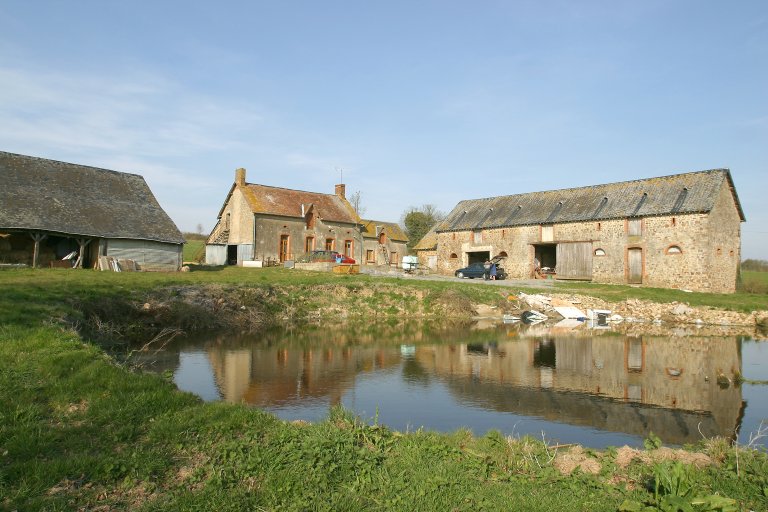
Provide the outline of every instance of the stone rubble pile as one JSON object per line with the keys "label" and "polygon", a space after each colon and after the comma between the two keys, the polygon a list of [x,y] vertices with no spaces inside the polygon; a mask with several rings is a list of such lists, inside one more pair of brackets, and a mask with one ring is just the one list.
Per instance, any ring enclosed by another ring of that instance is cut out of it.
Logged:
{"label": "stone rubble pile", "polygon": [[695,307],[680,302],[658,303],[634,299],[629,299],[619,302],[609,302],[593,297],[577,295],[541,294],[531,295],[520,292],[517,296],[521,303],[521,308],[538,310],[550,316],[558,317],[552,306],[553,299],[568,302],[586,313],[589,310],[611,311],[610,318],[628,323],[685,324],[728,326],[768,326],[768,311],[756,311],[745,313],[715,309],[708,307]]}

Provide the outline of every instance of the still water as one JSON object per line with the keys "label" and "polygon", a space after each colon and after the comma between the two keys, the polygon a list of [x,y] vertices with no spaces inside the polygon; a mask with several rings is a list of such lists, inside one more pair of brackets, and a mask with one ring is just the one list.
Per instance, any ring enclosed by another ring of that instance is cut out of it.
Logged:
{"label": "still water", "polygon": [[447,329],[433,326],[404,324],[400,325],[333,328],[315,326],[294,330],[281,330],[250,338],[225,335],[177,341],[160,352],[143,353],[135,362],[153,371],[171,371],[178,387],[210,401],[244,402],[269,411],[283,419],[316,421],[326,418],[330,407],[341,404],[366,421],[377,421],[399,431],[427,430],[450,431],[465,427],[480,435],[492,428],[513,436],[530,435],[559,443],[577,443],[596,448],[628,444],[638,447],[651,431],[669,445],[679,445],[718,435],[748,443],[763,422],[768,426],[768,386],[761,384],[736,384],[737,376],[760,381],[768,380],[768,342],[736,336],[671,335],[629,335],[619,332],[582,329],[564,332],[540,326],[502,325],[481,329],[463,327]]}

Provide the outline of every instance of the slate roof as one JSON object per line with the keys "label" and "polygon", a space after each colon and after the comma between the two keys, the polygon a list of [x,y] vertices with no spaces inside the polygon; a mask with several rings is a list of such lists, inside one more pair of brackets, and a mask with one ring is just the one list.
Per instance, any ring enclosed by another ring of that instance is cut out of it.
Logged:
{"label": "slate roof", "polygon": [[159,204],[142,176],[87,166],[4,152],[0,152],[0,230],[26,230],[90,237],[138,239],[182,244],[184,240],[181,232]]}
{"label": "slate roof", "polygon": [[438,232],[544,224],[604,220],[621,218],[710,212],[725,181],[729,186],[741,219],[745,219],[729,170],[725,169],[710,170],[622,182],[576,188],[537,192],[462,201],[453,209],[439,228]]}
{"label": "slate roof", "polygon": [[397,241],[407,242],[410,240],[398,224],[394,223],[372,220],[361,220],[361,224],[363,225],[363,236],[367,238],[376,238],[378,234],[375,227],[380,226],[389,239]]}
{"label": "slate roof", "polygon": [[[303,218],[301,207],[303,203],[305,214],[311,208],[317,213],[322,220],[354,224],[359,223],[359,218],[350,203],[339,195],[296,190],[257,184],[247,183],[240,188],[253,213],[257,213],[291,217]],[[232,193],[237,185],[233,185],[227,198],[219,214],[220,218]]]}

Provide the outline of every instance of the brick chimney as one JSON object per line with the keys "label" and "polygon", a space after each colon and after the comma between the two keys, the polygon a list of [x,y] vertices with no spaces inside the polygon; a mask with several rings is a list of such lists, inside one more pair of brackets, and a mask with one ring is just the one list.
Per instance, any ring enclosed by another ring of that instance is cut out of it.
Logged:
{"label": "brick chimney", "polygon": [[244,168],[237,168],[235,174],[235,184],[239,186],[243,186],[245,185],[246,173],[246,169]]}
{"label": "brick chimney", "polygon": [[339,184],[335,185],[335,193],[336,195],[342,197],[340,198],[345,198],[345,184]]}

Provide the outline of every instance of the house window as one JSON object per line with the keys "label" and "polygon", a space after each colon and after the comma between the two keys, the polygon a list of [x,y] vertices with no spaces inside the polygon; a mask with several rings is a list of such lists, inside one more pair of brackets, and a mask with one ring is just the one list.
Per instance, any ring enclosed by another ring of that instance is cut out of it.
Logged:
{"label": "house window", "polygon": [[596,256],[605,256],[606,254],[606,252],[601,248],[597,248],[599,249],[595,249],[594,254]]}
{"label": "house window", "polygon": [[344,243],[344,255],[348,257],[352,257],[353,255],[353,241],[351,240],[345,240]]}
{"label": "house window", "polygon": [[541,242],[551,242],[554,240],[553,227],[551,224],[546,226],[541,226]]}
{"label": "house window", "polygon": [[331,238],[327,238],[325,241],[325,250],[334,250],[335,244],[335,239]]}
{"label": "house window", "polygon": [[369,263],[375,263],[375,251],[370,249],[366,251],[366,262]]}
{"label": "house window", "polygon": [[305,217],[306,223],[306,228],[309,229],[313,229],[315,225],[315,217],[313,212],[308,212]]}
{"label": "house window", "polygon": [[629,236],[642,236],[642,219],[638,218],[631,218],[633,219],[628,219],[627,224],[627,232]]}
{"label": "house window", "polygon": [[683,253],[680,247],[676,245],[672,245],[666,249],[665,253],[669,255],[679,254]]}
{"label": "house window", "polygon": [[398,255],[398,253],[396,252],[391,252],[390,259],[390,264],[396,266],[399,264]]}
{"label": "house window", "polygon": [[473,243],[482,243],[482,230],[473,230]]}
{"label": "house window", "polygon": [[383,232],[381,232],[379,236],[379,244],[385,244],[387,241],[387,237],[385,233]]}
{"label": "house window", "polygon": [[309,253],[310,252],[315,249],[314,248],[314,241],[315,241],[314,237],[306,237],[305,242],[305,252]]}

